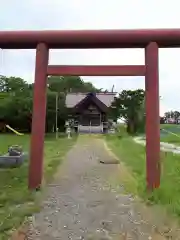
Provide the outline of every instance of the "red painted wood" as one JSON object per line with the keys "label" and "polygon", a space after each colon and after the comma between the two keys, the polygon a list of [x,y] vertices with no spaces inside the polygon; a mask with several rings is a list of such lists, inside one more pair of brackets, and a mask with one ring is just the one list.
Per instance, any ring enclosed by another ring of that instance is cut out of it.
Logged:
{"label": "red painted wood", "polygon": [[0,48],[13,49],[31,49],[35,48],[39,42],[44,42],[51,48],[62,48],[73,49],[77,48],[81,49],[90,48],[143,48],[150,42],[157,42],[158,46],[163,48],[170,47],[180,47],[180,29],[142,29],[138,30],[72,30],[50,31],[0,31]]}
{"label": "red painted wood", "polygon": [[[103,30],[49,31],[0,31],[0,48],[9,49],[32,49],[37,47],[36,56],[35,82],[32,127],[31,149],[30,159],[31,157],[29,172],[29,188],[32,189],[39,187],[41,184],[42,176],[43,154],[43,146],[45,125],[46,105],[46,80],[47,74],[52,75],[69,75],[110,76],[142,76],[145,72],[146,86],[146,123],[147,145],[146,149],[147,159],[147,186],[149,190],[159,186],[160,182],[160,168],[159,164],[160,154],[159,110],[159,94],[158,71],[158,47],[180,47],[180,29],[153,29],[145,30]],[[48,48],[74,49],[101,48],[145,48],[145,66],[58,66],[48,66]]]}
{"label": "red painted wood", "polygon": [[158,60],[158,47],[157,43],[153,42],[148,44],[148,45],[145,49],[145,56],[146,72],[145,79],[146,101],[146,156],[147,176],[147,189],[151,190],[160,186],[160,128],[159,105],[159,83]]}
{"label": "red painted wood", "polygon": [[94,66],[69,66],[51,65],[49,65],[47,70],[47,74],[50,75],[54,75],[63,76],[67,75],[76,76],[144,76],[146,67],[142,65],[135,65],[107,66],[102,66],[104,65],[98,66],[94,65]]}
{"label": "red painted wood", "polygon": [[46,97],[47,79],[47,75],[48,55],[49,51],[45,43],[41,43],[37,45],[36,54],[36,59],[35,78],[33,106],[32,128],[31,137],[30,161],[29,172],[29,189],[35,189],[40,187],[42,179],[43,169],[43,160],[44,138],[45,127],[46,111]]}

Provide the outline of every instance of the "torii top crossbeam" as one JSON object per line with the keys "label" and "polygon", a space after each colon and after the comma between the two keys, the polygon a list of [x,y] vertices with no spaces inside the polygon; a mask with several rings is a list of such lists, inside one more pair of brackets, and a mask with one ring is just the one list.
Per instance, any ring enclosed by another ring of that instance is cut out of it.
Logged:
{"label": "torii top crossbeam", "polygon": [[74,30],[48,31],[50,30],[44,31],[0,31],[0,48],[5,49],[35,49],[38,43],[43,42],[47,44],[49,48],[83,49],[88,48],[143,48],[150,42],[156,42],[159,47],[167,48],[170,47],[180,47],[180,29],[144,29],[140,30]]}

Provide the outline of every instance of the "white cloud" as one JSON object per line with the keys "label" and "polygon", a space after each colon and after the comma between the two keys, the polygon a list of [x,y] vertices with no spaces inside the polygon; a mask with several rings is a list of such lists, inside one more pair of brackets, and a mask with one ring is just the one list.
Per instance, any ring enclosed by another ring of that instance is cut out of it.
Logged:
{"label": "white cloud", "polygon": [[[89,1],[79,0],[28,0],[24,1],[18,0],[6,0],[1,3],[0,14],[0,30],[28,30],[61,29],[120,29],[155,28],[180,28],[180,20],[179,16],[180,10],[180,4],[178,0],[169,1],[159,0],[150,0],[152,1],[139,0],[135,1],[131,0],[122,1],[118,0],[105,1],[101,0],[96,1],[94,0]],[[111,50],[52,50],[50,56],[50,63],[63,64],[144,64],[144,55],[143,50],[135,49]],[[180,88],[179,73],[180,49],[160,49],[160,95],[162,96],[161,105],[161,111],[169,109],[180,109],[179,103],[180,97],[178,90]],[[15,75],[23,77],[28,81],[33,81],[34,73],[35,51],[25,50],[0,50],[0,74]],[[133,89],[137,88],[144,87],[144,78],[122,77],[84,77],[85,80],[92,81],[95,85],[110,89],[114,83],[116,90],[120,90],[124,88],[129,88]]]}

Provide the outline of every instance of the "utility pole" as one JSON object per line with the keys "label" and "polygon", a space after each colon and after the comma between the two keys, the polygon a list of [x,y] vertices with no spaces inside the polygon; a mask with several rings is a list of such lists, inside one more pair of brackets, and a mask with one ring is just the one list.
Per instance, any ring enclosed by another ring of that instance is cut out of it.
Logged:
{"label": "utility pole", "polygon": [[56,94],[56,117],[55,121],[56,133],[56,140],[58,137],[58,91]]}

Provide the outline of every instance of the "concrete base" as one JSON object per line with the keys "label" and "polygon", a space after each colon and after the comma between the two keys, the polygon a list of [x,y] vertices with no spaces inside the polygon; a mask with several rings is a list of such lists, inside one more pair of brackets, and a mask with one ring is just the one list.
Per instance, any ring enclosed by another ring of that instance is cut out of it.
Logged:
{"label": "concrete base", "polygon": [[22,153],[21,155],[17,156],[11,156],[8,154],[1,156],[0,157],[0,168],[6,168],[17,167],[21,165],[22,165],[23,162],[27,159],[28,159],[29,156],[28,153]]}

